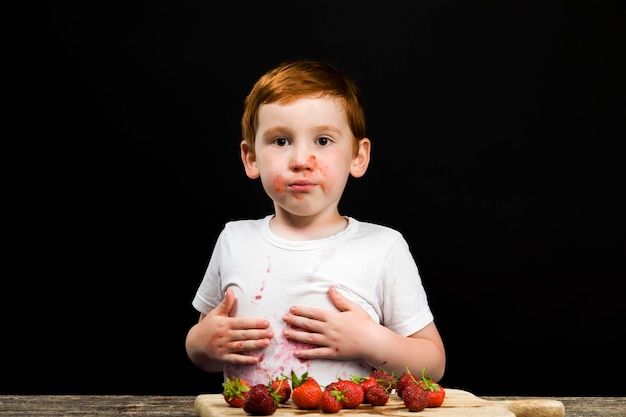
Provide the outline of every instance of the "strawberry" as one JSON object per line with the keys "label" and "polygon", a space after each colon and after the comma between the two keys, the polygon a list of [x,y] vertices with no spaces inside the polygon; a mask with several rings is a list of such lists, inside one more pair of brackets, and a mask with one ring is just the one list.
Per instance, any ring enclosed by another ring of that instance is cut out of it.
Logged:
{"label": "strawberry", "polygon": [[319,402],[318,407],[323,413],[338,413],[343,407],[344,409],[345,399],[343,391],[339,388],[335,382],[333,382],[326,386],[322,394],[322,396]]}
{"label": "strawberry", "polygon": [[374,376],[369,375],[365,377],[353,377],[352,380],[359,383],[364,390],[365,391],[370,387],[376,385],[378,385],[378,382]]}
{"label": "strawberry", "polygon": [[365,393],[362,387],[357,383],[352,380],[342,379],[334,382],[335,387],[341,391],[344,397],[343,402],[343,408],[348,409],[355,409],[363,402]]}
{"label": "strawberry", "polygon": [[378,381],[379,385],[383,386],[389,393],[391,390],[396,388],[396,376],[395,372],[385,370],[382,368],[378,368],[373,370],[369,375],[372,376]]}
{"label": "strawberry", "polygon": [[364,402],[370,404],[374,406],[380,406],[384,405],[388,402],[389,398],[389,393],[380,385],[377,384],[370,387],[365,391]]}
{"label": "strawberry", "polygon": [[252,386],[242,405],[243,410],[247,413],[254,416],[265,416],[274,414],[278,408],[278,401],[275,395],[268,386],[267,384],[257,384]]}
{"label": "strawberry", "polygon": [[406,386],[415,384],[419,384],[418,380],[414,377],[409,368],[406,364],[405,370],[402,374],[398,379],[396,385],[396,392],[399,397],[402,398],[402,393]]}
{"label": "strawberry", "polygon": [[[377,386],[378,382],[375,377],[369,375],[365,377],[353,376],[350,379],[358,383],[363,388],[364,394],[368,389],[373,386]],[[368,404],[367,399],[364,395],[364,398],[363,403]]]}
{"label": "strawberry", "polygon": [[303,409],[308,410],[317,409],[323,392],[318,382],[313,378],[308,376],[308,372],[304,372],[300,378],[292,371],[291,372],[292,390],[291,399],[298,409]]}
{"label": "strawberry", "polygon": [[418,384],[418,383],[407,367],[407,371],[406,371],[398,378],[396,390],[398,397],[402,398],[402,394],[405,388],[410,385],[414,385]]}
{"label": "strawberry", "polygon": [[275,392],[279,399],[279,404],[284,404],[290,398],[291,394],[291,387],[288,381],[288,377],[282,375],[279,377],[277,377],[271,380],[269,384],[270,389]]}
{"label": "strawberry", "polygon": [[425,376],[425,372],[426,368],[422,368],[422,378],[417,382],[424,390],[428,392],[429,396],[429,401],[427,407],[432,408],[440,407],[444,401],[445,395],[445,391],[443,387],[439,384],[433,382],[432,378]]}
{"label": "strawberry", "polygon": [[428,391],[429,395],[429,401],[427,407],[432,408],[440,407],[442,405],[445,398],[445,388],[437,383],[438,387],[431,391],[431,390]]}
{"label": "strawberry", "polygon": [[226,402],[232,407],[242,407],[244,400],[248,393],[250,389],[251,385],[246,381],[242,379],[235,377],[229,378],[228,376],[226,380],[223,384],[222,382],[223,390],[223,395]]}
{"label": "strawberry", "polygon": [[405,405],[409,410],[414,412],[421,411],[427,407],[428,403],[428,392],[418,385],[414,383],[413,385],[409,385],[404,388],[403,393],[402,399]]}

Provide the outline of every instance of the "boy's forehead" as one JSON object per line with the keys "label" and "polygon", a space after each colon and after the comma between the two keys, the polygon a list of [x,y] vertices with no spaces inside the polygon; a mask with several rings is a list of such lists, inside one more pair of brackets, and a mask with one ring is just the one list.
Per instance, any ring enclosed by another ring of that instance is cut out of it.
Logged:
{"label": "boy's forehead", "polygon": [[344,113],[344,101],[339,98],[331,96],[307,96],[305,97],[300,97],[290,100],[282,100],[269,103],[264,103],[259,106],[259,114],[265,110],[274,110],[278,111],[285,110],[296,110],[300,109],[304,110],[311,109],[317,109],[329,112],[335,112]]}
{"label": "boy's forehead", "polygon": [[321,126],[334,126],[338,131],[349,130],[349,126],[346,114],[341,99],[329,96],[327,97],[301,98],[287,103],[281,102],[267,103],[259,106],[257,132],[272,130],[280,128],[299,129],[310,129]]}

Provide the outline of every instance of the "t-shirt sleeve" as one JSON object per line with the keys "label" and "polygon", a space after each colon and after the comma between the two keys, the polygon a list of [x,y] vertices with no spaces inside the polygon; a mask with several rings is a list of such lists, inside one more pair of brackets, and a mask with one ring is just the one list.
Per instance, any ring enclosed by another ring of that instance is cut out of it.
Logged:
{"label": "t-shirt sleeve", "polygon": [[429,306],[427,296],[417,265],[405,239],[400,235],[389,248],[384,265],[385,282],[383,290],[384,295],[383,310],[383,325],[404,336],[415,333],[433,321],[434,317]]}
{"label": "t-shirt sleeve", "polygon": [[192,301],[192,306],[201,313],[207,314],[219,304],[223,298],[222,283],[220,269],[222,254],[222,247],[225,236],[224,229],[219,235],[210,258],[209,263],[198,289]]}

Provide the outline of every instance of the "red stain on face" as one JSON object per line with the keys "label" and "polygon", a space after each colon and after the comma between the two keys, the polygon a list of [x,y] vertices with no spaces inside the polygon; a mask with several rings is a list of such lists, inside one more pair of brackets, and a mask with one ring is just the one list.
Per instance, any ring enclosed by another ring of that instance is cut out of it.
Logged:
{"label": "red stain on face", "polygon": [[[313,177],[317,172],[316,179],[316,183],[325,191],[331,191],[334,181],[328,179],[327,176],[330,170],[329,165],[321,165],[315,155],[310,155],[304,163],[293,162],[289,165],[289,169],[296,172],[304,178],[313,181]],[[279,174],[274,177],[272,186],[277,193],[284,193],[287,189],[288,184],[285,178]],[[294,198],[301,200],[303,195],[295,194]]]}
{"label": "red stain on face", "polygon": [[281,193],[285,192],[286,186],[284,182],[284,179],[282,175],[276,175],[273,181],[273,186],[275,191],[279,193]]}
{"label": "red stain on face", "polygon": [[[320,187],[325,191],[331,191],[333,186],[334,182],[329,179],[326,179],[324,182],[320,183]],[[327,166],[323,167],[320,167],[320,171],[323,177],[326,178],[326,174],[328,170]]]}

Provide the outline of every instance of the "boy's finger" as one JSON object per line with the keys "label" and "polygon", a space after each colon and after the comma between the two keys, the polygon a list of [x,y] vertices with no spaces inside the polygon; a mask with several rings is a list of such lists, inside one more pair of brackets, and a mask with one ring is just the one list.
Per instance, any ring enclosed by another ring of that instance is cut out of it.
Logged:
{"label": "boy's finger", "polygon": [[226,289],[225,296],[221,303],[217,306],[216,310],[217,314],[222,315],[228,316],[230,312],[233,308],[236,300],[233,291],[230,289]]}
{"label": "boy's finger", "polygon": [[337,287],[331,286],[328,291],[329,296],[334,305],[341,311],[346,311],[351,309],[353,302],[348,299],[339,292],[336,288]]}

